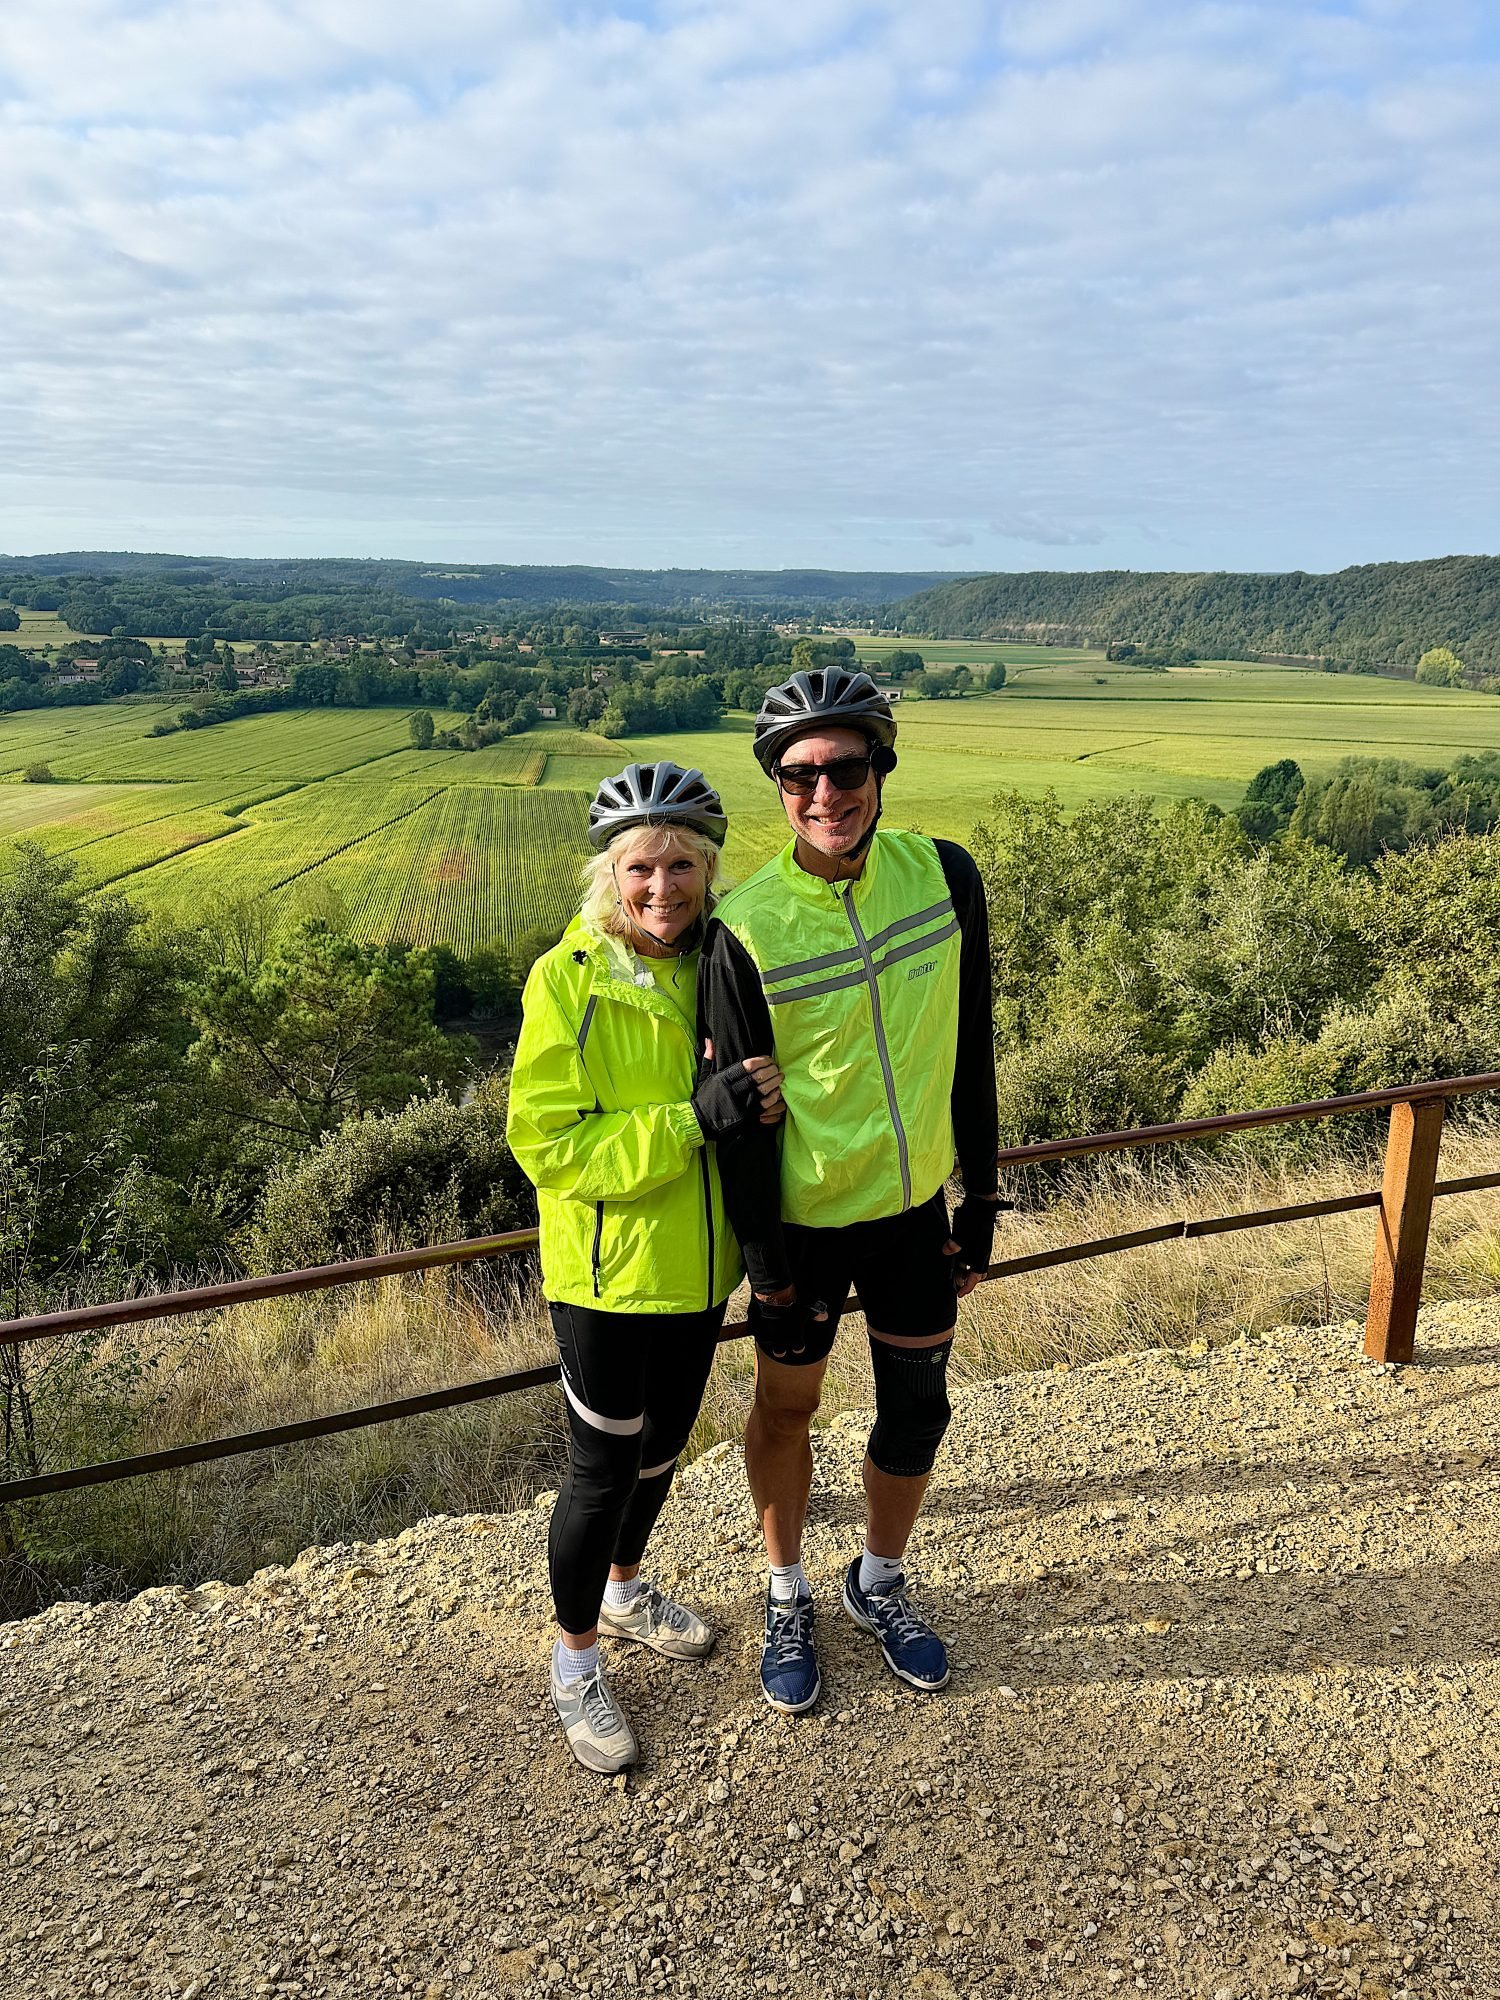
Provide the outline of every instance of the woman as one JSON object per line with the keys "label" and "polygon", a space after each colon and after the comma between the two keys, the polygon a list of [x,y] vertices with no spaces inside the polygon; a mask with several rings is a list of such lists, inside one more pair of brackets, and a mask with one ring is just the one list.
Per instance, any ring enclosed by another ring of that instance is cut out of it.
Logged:
{"label": "woman", "polygon": [[725,1221],[711,1141],[748,1123],[781,1117],[780,1074],[769,1056],[752,1058],[697,1087],[695,996],[698,949],[728,825],[719,799],[699,772],[667,762],[631,766],[601,785],[590,809],[588,882],[580,914],[527,978],[507,1129],[514,1156],[538,1189],[543,1282],[560,1354],[572,1446],[570,1468],[550,1519],[549,1567],[559,1635],[553,1649],[552,1698],[573,1755],[589,1769],[612,1774],[638,1758],[638,1744],[599,1664],[598,1633],[640,1642],[674,1658],[702,1658],[714,1641],[705,1620],[640,1576],[641,1558],[702,1399],[728,1297],[741,1276],[738,1253]]}

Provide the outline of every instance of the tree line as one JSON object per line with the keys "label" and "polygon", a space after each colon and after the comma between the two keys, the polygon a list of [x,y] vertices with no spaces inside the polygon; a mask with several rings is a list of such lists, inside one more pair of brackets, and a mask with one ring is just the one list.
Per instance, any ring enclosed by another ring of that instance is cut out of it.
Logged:
{"label": "tree line", "polygon": [[1421,767],[1397,758],[1346,757],[1327,774],[1307,780],[1295,760],[1285,759],[1264,768],[1252,778],[1235,815],[1248,838],[1259,846],[1285,835],[1330,849],[1356,868],[1372,864],[1383,854],[1398,853],[1457,834],[1481,834],[1500,825],[1500,751],[1464,754],[1446,768]]}
{"label": "tree line", "polygon": [[578,566],[428,565],[396,561],[199,559],[117,555],[0,560],[0,598],[37,610],[54,611],[79,632],[181,637],[203,632],[242,639],[309,640],[327,636],[402,636],[419,630],[441,644],[479,623],[505,623],[563,612],[592,623],[697,622],[708,612],[720,617],[864,617],[876,606],[941,580],[942,573],[607,570]]}
{"label": "tree line", "polygon": [[1500,670],[1500,557],[1454,556],[1431,561],[1357,566],[1330,575],[1221,573],[1039,572],[991,575],[945,583],[891,606],[888,620],[902,632],[979,639],[1035,640],[1084,645],[1179,646],[1205,658],[1242,657],[1247,651],[1331,658],[1357,667],[1389,662],[1414,665],[1425,651],[1447,646],[1471,670]]}

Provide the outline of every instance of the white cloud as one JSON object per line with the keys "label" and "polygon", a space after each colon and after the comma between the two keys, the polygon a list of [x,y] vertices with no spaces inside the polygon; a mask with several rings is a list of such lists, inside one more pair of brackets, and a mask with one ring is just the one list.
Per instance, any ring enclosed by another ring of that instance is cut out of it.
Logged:
{"label": "white cloud", "polygon": [[360,550],[502,559],[879,563],[1029,566],[1079,548],[1091,564],[1311,566],[1482,545],[1497,495],[1493,266],[1497,213],[1493,81],[1459,5],[1164,4],[1132,0],[931,0],[919,11],[897,0],[680,0],[653,10],[521,0],[13,0],[0,22],[0,171],[10,208],[0,247],[0,545]]}

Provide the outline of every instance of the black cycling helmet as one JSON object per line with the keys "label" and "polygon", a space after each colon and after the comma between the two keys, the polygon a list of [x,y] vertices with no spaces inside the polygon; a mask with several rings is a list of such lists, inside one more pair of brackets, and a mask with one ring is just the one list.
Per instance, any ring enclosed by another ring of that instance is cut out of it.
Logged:
{"label": "black cycling helmet", "polygon": [[717,846],[722,846],[727,833],[727,821],[720,798],[697,769],[687,769],[666,760],[653,764],[632,764],[602,782],[589,808],[588,843],[595,851],[603,851],[620,832],[636,826],[677,826],[702,834]]}
{"label": "black cycling helmet", "polygon": [[768,775],[773,773],[784,749],[797,737],[823,726],[854,728],[889,755],[889,763],[881,759],[884,770],[893,767],[896,726],[889,700],[865,672],[838,665],[794,673],[788,680],[768,690],[756,719],[753,747],[757,759]]}

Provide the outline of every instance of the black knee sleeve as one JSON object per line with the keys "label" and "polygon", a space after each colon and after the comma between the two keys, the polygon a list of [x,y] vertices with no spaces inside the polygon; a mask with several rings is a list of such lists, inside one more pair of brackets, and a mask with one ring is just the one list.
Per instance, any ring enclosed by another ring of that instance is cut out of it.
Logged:
{"label": "black knee sleeve", "polygon": [[870,1343],[875,1386],[877,1415],[867,1446],[869,1458],[878,1470],[894,1476],[920,1477],[930,1472],[939,1446],[952,1417],[947,1390],[947,1372],[952,1340],[924,1349],[900,1349],[873,1337]]}

